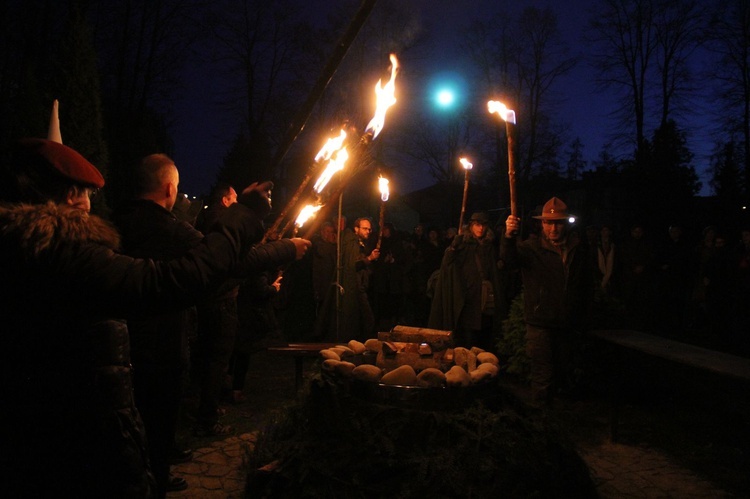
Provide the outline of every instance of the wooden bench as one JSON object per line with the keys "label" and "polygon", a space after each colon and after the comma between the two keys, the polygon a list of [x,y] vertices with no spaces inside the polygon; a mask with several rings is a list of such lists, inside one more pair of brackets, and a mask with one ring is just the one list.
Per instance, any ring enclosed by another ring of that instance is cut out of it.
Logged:
{"label": "wooden bench", "polygon": [[[627,350],[635,351],[651,356],[713,373],[745,383],[750,383],[750,359],[728,354],[637,331],[627,330],[593,330],[588,333],[594,338]],[[610,432],[612,441],[616,441],[618,437],[620,398],[620,389],[614,386],[611,396]],[[616,383],[622,381],[623,373],[612,373]],[[620,361],[615,365],[623,365]]]}
{"label": "wooden bench", "polygon": [[266,351],[283,356],[290,357],[294,360],[295,370],[295,391],[299,392],[303,382],[303,364],[305,359],[318,357],[320,351],[337,345],[337,343],[290,343],[284,346],[269,347]]}

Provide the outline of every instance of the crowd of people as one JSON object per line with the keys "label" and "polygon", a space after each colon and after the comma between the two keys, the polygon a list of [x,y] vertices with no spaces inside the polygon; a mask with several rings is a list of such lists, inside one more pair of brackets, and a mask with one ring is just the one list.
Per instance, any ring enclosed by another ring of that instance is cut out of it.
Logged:
{"label": "crowd of people", "polygon": [[[507,315],[510,303],[526,284],[519,269],[512,268],[500,254],[503,247],[506,220],[491,220],[485,212],[474,213],[460,233],[454,228],[417,224],[412,231],[397,230],[392,223],[384,223],[382,236],[371,233],[372,221],[366,217],[363,228],[343,223],[342,241],[351,240],[351,249],[341,245],[341,253],[345,255],[340,277],[336,275],[337,220],[327,221],[312,239],[313,247],[309,257],[294,265],[306,272],[311,267],[317,327],[302,339],[339,340],[367,337],[398,324],[457,330],[457,336],[468,335],[466,343],[471,343],[477,330],[494,331],[496,341],[501,332],[497,327],[471,320],[468,308],[460,319],[456,314],[465,309],[453,298],[470,301],[476,312],[481,302],[481,281],[492,281],[495,300],[494,322]],[[626,226],[617,222],[583,226],[565,221],[566,235],[586,252],[587,293],[592,300],[585,313],[594,318],[602,314],[616,315],[622,326],[653,332],[679,339],[691,331],[703,331],[713,339],[712,346],[730,348],[744,342],[741,332],[747,329],[748,291],[750,287],[750,225],[727,234],[715,226],[708,226],[690,236],[689,230],[675,223],[649,235],[646,225],[635,223]],[[373,318],[361,324],[335,327],[335,295],[348,292],[346,273],[360,276],[356,286],[362,311]],[[525,241],[544,238],[544,220],[541,206],[536,215],[522,222]],[[474,243],[485,249],[476,262]],[[458,294],[453,286],[458,281],[467,288]],[[284,308],[277,308],[277,313],[284,315]],[[379,252],[372,253],[379,241]]]}
{"label": "crowd of people", "polygon": [[[76,151],[54,140],[24,139],[13,148],[11,161],[0,169],[0,315],[4,319],[0,346],[3,383],[1,389],[3,491],[11,497],[54,497],[62,492],[77,497],[164,497],[169,490],[179,490],[188,484],[169,475],[169,463],[176,459],[189,459],[191,453],[174,449],[174,422],[184,358],[191,306],[213,302],[231,279],[253,279],[261,272],[302,258],[311,243],[294,237],[260,244],[264,234],[263,218],[270,212],[270,182],[255,183],[245,189],[203,234],[186,225],[171,214],[178,192],[179,174],[172,160],[161,155],[145,158],[137,170],[137,193],[116,215],[119,231],[108,221],[90,213],[92,196],[106,184],[99,170]],[[211,366],[223,363],[216,355],[200,365],[203,376],[210,377]],[[224,431],[204,424],[195,431]]]}
{"label": "crowd of people", "polygon": [[[746,332],[750,330],[750,227],[743,228],[735,242],[716,227],[706,227],[694,242],[687,239],[681,226],[669,226],[663,241],[649,237],[643,225],[633,224],[624,236],[612,225],[579,227],[571,224],[567,204],[554,196],[528,221],[512,215],[494,222],[486,212],[474,212],[464,228],[417,225],[409,233],[388,222],[377,228],[369,217],[339,217],[323,222],[311,241],[265,233],[264,219],[269,215],[271,182],[257,182],[244,189],[221,183],[215,185],[208,204],[194,220],[176,216],[174,208],[181,199],[178,166],[165,154],[148,155],[134,169],[134,193],[111,214],[111,223],[91,213],[91,198],[105,183],[98,169],[73,149],[51,140],[27,139],[19,143],[0,183],[0,307],[5,331],[2,337],[4,485],[13,497],[53,495],[62,489],[82,497],[164,497],[168,491],[184,489],[188,484],[170,474],[170,464],[191,459],[191,450],[178,448],[174,435],[187,377],[200,395],[194,432],[199,436],[226,435],[233,430],[220,422],[222,402],[245,403],[244,384],[252,353],[272,342],[366,340],[399,324],[453,331],[456,345],[495,351],[512,301],[523,292],[527,353],[530,359],[533,399],[543,405],[566,386],[577,339],[599,313],[618,313],[628,326],[676,337],[693,328],[707,331],[716,344],[748,354]],[[306,323],[302,337],[290,338],[288,325],[295,321]],[[309,319],[291,310],[311,310]]]}

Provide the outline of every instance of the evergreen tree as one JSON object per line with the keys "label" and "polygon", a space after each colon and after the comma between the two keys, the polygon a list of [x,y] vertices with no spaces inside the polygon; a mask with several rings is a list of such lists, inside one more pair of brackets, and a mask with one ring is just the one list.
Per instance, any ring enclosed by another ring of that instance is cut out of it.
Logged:
{"label": "evergreen tree", "polygon": [[224,159],[223,164],[217,175],[217,181],[226,182],[232,185],[237,189],[241,189],[253,182],[271,178],[270,163],[271,159],[270,146],[262,135],[256,134],[253,138],[249,138],[243,133],[238,133],[232,145]]}
{"label": "evergreen tree", "polygon": [[567,179],[573,181],[578,180],[587,166],[587,162],[583,157],[583,143],[578,136],[571,144],[568,151],[567,170]]}
{"label": "evergreen tree", "polygon": [[645,141],[643,148],[638,151],[634,160],[623,168],[623,188],[634,208],[636,214],[644,220],[650,220],[655,226],[650,228],[659,230],[675,221],[687,222],[691,217],[692,198],[700,189],[701,185],[692,163],[693,153],[687,148],[685,135],[671,119],[666,124],[658,128],[654,133],[652,141]]}
{"label": "evergreen tree", "polygon": [[61,32],[59,19],[63,19],[66,11],[65,3],[51,0],[41,0],[33,2],[0,2],[0,144],[5,155],[8,151],[4,146],[22,137],[46,137],[52,99],[49,94],[51,54],[50,48],[57,46]]}
{"label": "evergreen tree", "polygon": [[687,141],[684,131],[680,130],[673,120],[668,120],[655,131],[651,152],[651,158],[653,165],[652,172],[664,175],[664,185],[671,185],[674,193],[684,199],[688,199],[697,194],[702,186],[699,180],[692,162],[694,155],[687,147]]}
{"label": "evergreen tree", "polygon": [[743,198],[743,194],[747,195],[743,188],[745,184],[742,180],[742,154],[738,143],[733,139],[726,142],[722,142],[717,145],[711,159],[711,168],[712,176],[710,184],[721,206],[726,209],[739,204]]}
{"label": "evergreen tree", "polygon": [[[77,3],[73,3],[59,46],[59,50],[53,66],[52,75],[53,87],[52,92],[60,102],[60,115],[63,141],[77,151],[99,168],[106,180],[108,176],[108,151],[103,135],[103,124],[99,77],[97,69],[97,59],[89,27]],[[105,207],[102,195],[94,201],[94,209],[100,210]]]}
{"label": "evergreen tree", "polygon": [[593,163],[595,171],[610,172],[617,172],[620,168],[622,166],[610,152],[611,144],[605,144],[600,151],[597,159]]}

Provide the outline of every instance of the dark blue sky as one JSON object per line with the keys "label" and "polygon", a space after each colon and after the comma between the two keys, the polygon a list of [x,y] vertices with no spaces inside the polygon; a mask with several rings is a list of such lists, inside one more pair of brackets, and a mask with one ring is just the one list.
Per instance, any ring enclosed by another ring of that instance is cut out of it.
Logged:
{"label": "dark blue sky", "polygon": [[[211,185],[234,132],[222,129],[226,124],[210,97],[217,94],[222,82],[210,76],[210,69],[199,64],[186,69],[184,76],[185,91],[179,104],[177,120],[172,129],[176,148],[174,156],[181,171],[181,190],[190,194],[205,192]],[[507,9],[510,13],[527,6],[550,7],[557,13],[559,28],[571,48],[571,55],[585,54],[585,46],[580,41],[589,16],[589,9],[597,0],[572,0],[565,2],[542,0],[515,2],[504,0],[408,0],[420,7],[424,24],[437,46],[442,48],[437,51],[441,56],[434,64],[434,73],[453,69],[455,62],[450,56],[451,52],[457,53],[463,26],[484,13]],[[604,144],[610,140],[606,133],[613,127],[609,115],[615,110],[616,102],[609,94],[596,92],[594,72],[584,58],[557,86],[560,98],[559,107],[563,119],[570,123],[570,138],[580,137],[584,145],[584,155],[589,162],[597,158]],[[699,128],[692,132],[692,149],[696,155],[694,163],[704,185],[703,194],[710,194],[707,188],[708,178],[704,173],[709,148],[707,129]],[[300,2],[315,11],[318,19],[331,0]],[[420,188],[432,182],[425,174],[422,186],[418,180],[409,188]],[[346,0],[356,9],[360,0]],[[472,104],[484,108],[485,101]],[[696,120],[700,119],[701,110],[696,110]],[[373,62],[387,67],[387,61]]]}

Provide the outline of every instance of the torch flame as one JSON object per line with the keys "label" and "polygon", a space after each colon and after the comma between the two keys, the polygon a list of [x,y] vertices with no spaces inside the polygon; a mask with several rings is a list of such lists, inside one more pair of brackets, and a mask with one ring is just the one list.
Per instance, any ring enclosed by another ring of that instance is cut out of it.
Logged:
{"label": "torch flame", "polygon": [[347,135],[346,132],[343,128],[338,137],[330,138],[316,156],[315,160],[319,162],[328,160],[328,164],[314,185],[314,189],[319,195],[335,173],[343,169],[346,162],[349,156],[345,146],[342,146]]}
{"label": "torch flame", "polygon": [[470,170],[473,168],[473,164],[470,162],[465,158],[460,158],[459,160],[465,170]]}
{"label": "torch flame", "polygon": [[383,177],[379,177],[379,189],[381,196],[381,200],[384,202],[388,201],[389,197],[389,180]]}
{"label": "torch flame", "polygon": [[317,154],[315,157],[315,161],[320,162],[321,160],[326,161],[330,159],[333,154],[338,150],[342,148],[343,143],[347,136],[346,131],[342,128],[338,137],[333,138],[329,138],[328,140]]}
{"label": "torch flame", "polygon": [[377,102],[375,115],[367,126],[365,131],[372,133],[373,139],[377,137],[384,125],[385,117],[387,111],[392,105],[396,103],[395,92],[395,79],[399,68],[397,59],[395,54],[390,54],[391,68],[391,74],[390,79],[384,88],[381,85],[382,80],[379,80],[375,87],[375,91],[377,98]]}
{"label": "torch flame", "polygon": [[303,227],[304,223],[319,211],[322,207],[322,205],[312,206],[314,205],[306,205],[300,212],[294,224],[298,227]]}
{"label": "torch flame", "polygon": [[488,109],[490,114],[497,113],[504,121],[509,122],[515,125],[516,123],[516,118],[515,111],[508,109],[503,103],[496,101],[488,101]]}

